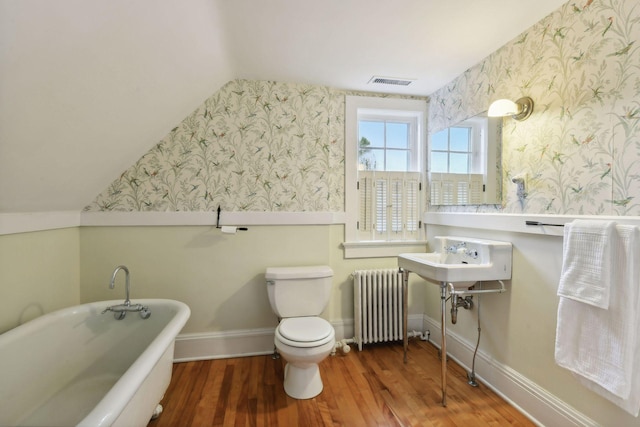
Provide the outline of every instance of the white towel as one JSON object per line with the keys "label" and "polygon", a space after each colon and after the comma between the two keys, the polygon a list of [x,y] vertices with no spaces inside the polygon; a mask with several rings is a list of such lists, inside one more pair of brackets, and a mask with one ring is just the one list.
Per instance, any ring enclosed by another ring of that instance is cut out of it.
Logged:
{"label": "white towel", "polygon": [[555,358],[557,364],[573,372],[585,386],[613,402],[636,417],[640,411],[640,341],[637,337],[640,306],[640,247],[640,233],[637,227],[617,225],[612,247],[614,260],[612,267],[613,276],[608,309],[603,309],[568,298],[560,298],[556,336]]}
{"label": "white towel", "polygon": [[612,259],[611,241],[615,230],[615,223],[611,221],[583,220],[578,220],[565,225],[563,247],[563,264],[560,282],[557,295],[603,308],[608,308],[612,275],[611,267]]}

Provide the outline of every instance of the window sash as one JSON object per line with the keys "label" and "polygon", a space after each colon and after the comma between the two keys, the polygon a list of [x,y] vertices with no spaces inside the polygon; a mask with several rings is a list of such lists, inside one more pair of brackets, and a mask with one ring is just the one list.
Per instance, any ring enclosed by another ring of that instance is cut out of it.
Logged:
{"label": "window sash", "polygon": [[[418,132],[418,122],[417,118],[412,116],[408,117],[395,116],[387,114],[362,113],[358,112],[356,121],[358,129],[358,143],[362,135],[359,134],[359,125],[361,121],[378,122],[383,123],[385,127],[385,140],[383,144],[377,144],[373,143],[368,149],[374,151],[379,151],[383,152],[383,158],[377,168],[370,168],[380,171],[385,171],[387,168],[387,155],[392,152],[400,152],[407,155],[407,171],[420,171],[420,162],[421,150],[419,149]],[[408,125],[408,137],[407,146],[403,148],[388,146],[387,142],[387,124],[395,123]]]}

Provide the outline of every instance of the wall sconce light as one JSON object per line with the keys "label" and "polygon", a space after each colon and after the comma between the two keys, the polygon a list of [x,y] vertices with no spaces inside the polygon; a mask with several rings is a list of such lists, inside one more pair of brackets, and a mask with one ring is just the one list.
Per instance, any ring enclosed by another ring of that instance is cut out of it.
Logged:
{"label": "wall sconce light", "polygon": [[526,120],[531,114],[533,110],[533,100],[529,97],[523,97],[514,102],[507,99],[500,99],[493,102],[490,106],[487,114],[491,117],[501,117],[508,116],[512,117],[516,120],[521,121]]}

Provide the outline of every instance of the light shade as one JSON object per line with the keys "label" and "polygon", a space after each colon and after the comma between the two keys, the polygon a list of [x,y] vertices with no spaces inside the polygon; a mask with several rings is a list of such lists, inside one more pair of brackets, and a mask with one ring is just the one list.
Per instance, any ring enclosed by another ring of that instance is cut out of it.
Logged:
{"label": "light shade", "polygon": [[509,116],[520,121],[527,119],[531,114],[533,110],[533,102],[531,98],[527,97],[523,97],[514,102],[507,99],[500,99],[493,102],[490,106],[487,114],[491,117],[502,117]]}

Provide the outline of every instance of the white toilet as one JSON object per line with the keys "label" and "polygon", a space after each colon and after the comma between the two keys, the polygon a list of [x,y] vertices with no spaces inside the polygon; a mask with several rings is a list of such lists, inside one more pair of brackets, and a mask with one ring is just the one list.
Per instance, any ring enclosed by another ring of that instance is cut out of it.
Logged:
{"label": "white toilet", "polygon": [[308,267],[291,267],[267,268],[265,276],[267,284],[269,302],[274,312],[281,320],[275,331],[275,346],[287,363],[285,367],[284,389],[288,396],[298,399],[310,399],[321,393],[323,385],[317,365],[333,351],[335,344],[335,331],[329,322],[319,316],[327,306],[331,293],[333,272],[329,266],[310,266]]}

